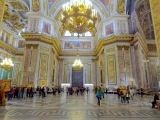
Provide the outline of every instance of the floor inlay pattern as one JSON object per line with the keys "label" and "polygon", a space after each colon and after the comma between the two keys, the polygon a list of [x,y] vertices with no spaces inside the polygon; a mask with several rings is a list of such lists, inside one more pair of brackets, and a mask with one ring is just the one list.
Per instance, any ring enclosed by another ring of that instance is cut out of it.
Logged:
{"label": "floor inlay pattern", "polygon": [[91,92],[91,93],[80,96],[72,95],[74,96],[66,96],[65,92],[60,95],[54,96],[51,94],[49,95],[45,98],[40,98],[37,96],[31,99],[28,98],[24,100],[25,99],[19,99],[21,100],[16,99],[16,98],[11,101],[7,101],[7,106],[3,107],[0,107],[0,120],[159,120],[160,118],[160,111],[156,109],[152,109],[150,101],[151,102],[153,98],[153,96],[143,96],[143,98],[142,98],[138,95],[134,97],[134,100],[130,100],[129,104],[125,103],[125,104],[120,101],[115,94],[107,94],[101,101],[101,105],[99,106],[98,107],[97,102],[96,96],[95,94]]}

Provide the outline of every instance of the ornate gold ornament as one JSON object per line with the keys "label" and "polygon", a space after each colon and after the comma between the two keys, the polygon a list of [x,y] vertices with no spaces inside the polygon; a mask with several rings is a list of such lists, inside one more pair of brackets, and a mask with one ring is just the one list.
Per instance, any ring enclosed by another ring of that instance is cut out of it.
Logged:
{"label": "ornate gold ornament", "polygon": [[117,11],[119,14],[124,13],[125,9],[125,0],[118,0],[117,2],[118,8],[117,6]]}
{"label": "ornate gold ornament", "polygon": [[10,20],[15,22],[19,20],[19,16],[15,14],[10,16]]}
{"label": "ornate gold ornament", "polygon": [[19,2],[10,2],[10,3],[13,8],[13,9],[18,10],[23,10],[23,7],[21,3]]}
{"label": "ornate gold ornament", "polygon": [[38,12],[40,9],[40,5],[39,0],[32,0],[32,9],[34,12]]}
{"label": "ornate gold ornament", "polygon": [[9,18],[10,14],[8,11],[5,11],[3,16],[3,20],[7,20]]}
{"label": "ornate gold ornament", "polygon": [[13,25],[13,29],[22,30],[25,26],[25,24],[20,24],[16,23]]}
{"label": "ornate gold ornament", "polygon": [[92,4],[90,0],[69,0],[71,1],[66,3],[61,7],[63,7],[62,11],[62,15],[61,15],[60,19],[62,23],[62,25],[60,29],[62,32],[62,33],[67,30],[71,33],[76,33],[81,34],[86,32],[89,31],[92,33],[94,33],[96,32],[96,28],[95,25],[100,17],[95,9],[93,9]]}

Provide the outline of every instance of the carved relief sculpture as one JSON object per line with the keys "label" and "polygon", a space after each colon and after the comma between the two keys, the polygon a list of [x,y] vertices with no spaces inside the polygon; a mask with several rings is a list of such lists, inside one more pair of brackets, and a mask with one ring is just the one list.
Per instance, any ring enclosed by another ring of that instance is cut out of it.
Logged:
{"label": "carved relief sculpture", "polygon": [[40,9],[40,5],[39,0],[32,0],[32,9],[34,12],[38,12]]}
{"label": "carved relief sculpture", "polygon": [[118,0],[117,3],[117,11],[119,14],[124,13],[125,9],[125,0]]}

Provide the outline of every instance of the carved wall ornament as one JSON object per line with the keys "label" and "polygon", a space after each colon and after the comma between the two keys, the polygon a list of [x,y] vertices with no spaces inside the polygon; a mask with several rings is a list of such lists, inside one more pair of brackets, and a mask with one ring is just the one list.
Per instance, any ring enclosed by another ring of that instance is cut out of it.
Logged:
{"label": "carved wall ornament", "polygon": [[19,20],[19,16],[15,14],[10,16],[10,21],[12,21],[17,22]]}
{"label": "carved wall ornament", "polygon": [[124,50],[129,50],[130,47],[128,46],[123,46],[124,48]]}
{"label": "carved wall ornament", "polygon": [[117,10],[117,11],[119,14],[124,13],[125,9],[125,0],[118,0],[117,3],[117,7],[118,5]]}
{"label": "carved wall ornament", "polygon": [[40,5],[39,0],[32,0],[32,9],[34,12],[38,12],[40,9]]}
{"label": "carved wall ornament", "polygon": [[23,7],[21,3],[19,2],[10,2],[10,3],[13,8],[13,9],[18,10],[23,10]]}
{"label": "carved wall ornament", "polygon": [[9,18],[10,14],[8,11],[5,11],[3,16],[3,20],[7,20]]}
{"label": "carved wall ornament", "polygon": [[16,23],[13,25],[13,29],[22,30],[25,26],[24,22],[23,24]]}
{"label": "carved wall ornament", "polygon": [[31,45],[33,46],[33,49],[38,49],[38,46],[40,45],[36,44]]}

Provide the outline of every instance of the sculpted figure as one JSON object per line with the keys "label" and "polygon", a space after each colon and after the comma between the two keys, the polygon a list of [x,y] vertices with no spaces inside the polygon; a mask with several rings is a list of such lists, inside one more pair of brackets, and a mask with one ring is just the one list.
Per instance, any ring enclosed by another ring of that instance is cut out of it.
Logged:
{"label": "sculpted figure", "polygon": [[119,14],[124,13],[125,9],[125,0],[118,0],[117,3],[118,4],[117,11]]}

